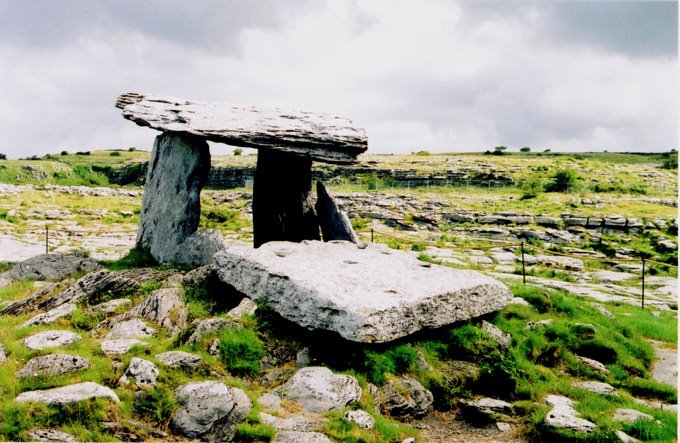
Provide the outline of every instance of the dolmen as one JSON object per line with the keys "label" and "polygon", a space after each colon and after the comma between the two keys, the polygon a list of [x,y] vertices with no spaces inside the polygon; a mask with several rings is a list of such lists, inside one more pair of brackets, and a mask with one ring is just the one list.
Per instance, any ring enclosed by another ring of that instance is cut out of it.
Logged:
{"label": "dolmen", "polygon": [[[332,229],[346,229],[332,238],[339,239],[352,236],[346,231],[349,224],[331,220],[319,222],[312,197],[312,161],[340,164],[349,164],[357,161],[357,156],[367,150],[367,138],[364,129],[355,127],[349,119],[323,114],[296,111],[272,110],[191,101],[147,94],[127,93],[117,98],[116,107],[122,109],[123,117],[140,125],[162,131],[155,140],[148,169],[141,214],[141,224],[137,239],[137,246],[149,248],[153,257],[160,262],[191,263],[207,262],[221,246],[214,234],[197,233],[200,216],[200,192],[207,180],[210,167],[210,153],[207,141],[258,149],[258,154],[253,193],[253,231],[255,248],[269,241],[320,240],[320,226],[327,228],[329,237]],[[324,214],[335,214],[322,190],[319,205]]]}
{"label": "dolmen", "polygon": [[[216,264],[219,279],[251,299],[261,301],[284,317],[308,329],[331,331],[350,341],[369,343],[389,342],[421,330],[441,327],[500,310],[511,301],[512,295],[505,285],[476,271],[460,270],[419,261],[413,254],[379,245],[359,244],[349,221],[322,184],[317,182],[317,202],[312,199],[311,161],[341,164],[353,163],[367,148],[366,132],[345,118],[307,112],[272,110],[197,102],[145,94],[128,93],[119,96],[116,106],[122,109],[123,117],[141,125],[161,131],[155,140],[147,175],[137,245],[148,249],[158,262]],[[259,149],[253,192],[253,245],[226,245],[218,232],[197,231],[200,215],[200,192],[207,180],[210,164],[208,141]]]}

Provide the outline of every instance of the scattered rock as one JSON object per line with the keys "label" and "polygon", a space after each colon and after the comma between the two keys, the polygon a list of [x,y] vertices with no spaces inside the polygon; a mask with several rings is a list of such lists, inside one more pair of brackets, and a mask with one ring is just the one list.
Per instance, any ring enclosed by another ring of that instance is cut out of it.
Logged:
{"label": "scattered rock", "polygon": [[332,443],[330,439],[325,435],[321,433],[317,432],[284,431],[278,432],[272,443]]}
{"label": "scattered rock", "polygon": [[105,338],[108,340],[128,338],[137,338],[142,339],[155,337],[156,333],[156,330],[137,318],[134,319],[120,322],[115,324],[108,333]]}
{"label": "scattered rock", "polygon": [[223,327],[243,327],[237,323],[224,318],[217,317],[198,321],[194,329],[194,330],[186,341],[186,344],[191,346],[199,342],[206,335],[216,332]]}
{"label": "scattered rock", "polygon": [[39,314],[33,317],[21,325],[20,328],[34,325],[49,324],[53,323],[60,318],[65,317],[69,315],[74,312],[77,308],[75,304],[71,303],[65,303],[45,313]]}
{"label": "scattered rock", "polygon": [[523,306],[533,306],[528,301],[523,298],[519,297],[513,297],[509,304],[515,304]]}
{"label": "scattered rock", "polygon": [[62,280],[74,274],[82,272],[89,272],[102,267],[96,261],[85,256],[84,253],[63,253],[42,254],[16,264],[9,270],[1,274],[0,277],[12,281],[31,279],[32,280]]}
{"label": "scattered rock", "polygon": [[371,244],[362,249],[353,243],[306,241],[301,243],[269,242],[256,249],[243,246],[235,246],[215,255],[221,280],[253,298],[265,300],[271,308],[286,318],[308,328],[332,330],[349,340],[361,342],[386,342],[405,336],[424,328],[434,328],[500,310],[512,299],[512,295],[505,285],[474,271],[458,270],[422,262],[410,254]]}
{"label": "scattered rock", "polygon": [[7,356],[5,348],[3,344],[1,342],[0,344],[0,364],[5,362],[7,358]]}
{"label": "scattered rock", "polygon": [[500,415],[508,415],[512,414],[513,410],[512,404],[501,400],[490,398],[478,398],[480,399],[468,400],[462,400],[461,403],[464,407],[464,411],[475,417],[482,417],[496,419],[500,413]]}
{"label": "scattered rock", "polygon": [[266,393],[259,397],[257,401],[262,407],[268,410],[278,412],[281,410],[281,400],[280,396],[273,393]]}
{"label": "scattered rock", "polygon": [[34,429],[27,433],[26,436],[29,441],[42,442],[57,442],[74,443],[78,442],[77,438],[70,434],[65,432],[52,429]]}
{"label": "scattered rock", "polygon": [[163,288],[152,292],[131,310],[114,318],[114,323],[139,317],[152,321],[168,330],[171,335],[176,335],[186,328],[188,311],[182,297],[182,290],[178,288]]}
{"label": "scattered rock", "polygon": [[300,431],[305,432],[312,431],[313,426],[309,419],[303,416],[295,416],[287,418],[279,418],[263,412],[260,412],[259,416],[263,423],[273,427],[278,431]]}
{"label": "scattered rock", "polygon": [[229,387],[222,383],[214,381],[185,383],[175,390],[175,397],[181,406],[171,415],[170,425],[177,432],[189,438],[199,438],[205,441],[231,441],[235,433],[235,428],[237,424],[244,420],[251,407],[251,402],[243,391],[237,388]]}
{"label": "scattered rock", "polygon": [[497,343],[503,348],[508,349],[512,341],[512,337],[509,333],[504,332],[497,327],[491,323],[483,320],[481,324],[481,329],[485,332]]}
{"label": "scattered rock", "polygon": [[245,296],[239,304],[239,305],[229,311],[227,315],[234,318],[240,318],[244,316],[250,316],[254,315],[257,308],[257,304],[250,299]]}
{"label": "scattered rock", "polygon": [[615,430],[614,432],[615,434],[618,438],[621,443],[638,443],[641,441],[627,434],[620,430]]}
{"label": "scattered rock", "polygon": [[155,356],[160,362],[169,367],[175,369],[184,369],[193,370],[198,369],[203,363],[203,358],[199,355],[181,351],[168,351]]}
{"label": "scattered rock", "polygon": [[330,369],[323,367],[307,367],[299,370],[283,385],[282,391],[285,400],[292,401],[300,404],[305,410],[315,413],[319,413],[342,408],[358,400],[361,396],[362,391],[357,380],[353,377],[348,375],[336,375]]}
{"label": "scattered rock", "polygon": [[595,393],[603,395],[618,397],[620,396],[614,387],[606,383],[593,381],[585,381],[581,382],[574,382],[573,385],[575,387]]}
{"label": "scattered rock", "polygon": [[592,433],[597,427],[594,423],[577,417],[577,412],[570,406],[562,405],[558,405],[546,414],[544,421],[546,425],[558,429],[565,429],[573,432]]}
{"label": "scattered rock", "polygon": [[613,420],[628,423],[632,423],[640,419],[645,420],[652,420],[655,418],[648,414],[639,411],[634,409],[629,409],[619,408],[614,412]]}
{"label": "scattered rock", "polygon": [[587,367],[592,370],[599,373],[604,375],[608,375],[610,371],[606,368],[604,364],[596,360],[581,356],[576,355],[577,359]]}
{"label": "scattered rock", "polygon": [[512,430],[512,425],[508,423],[504,422],[498,422],[497,421],[496,426],[499,431],[504,433],[509,432]]}
{"label": "scattered rock", "polygon": [[603,283],[615,283],[627,280],[633,278],[638,277],[638,275],[624,272],[618,272],[603,270],[591,274],[592,277],[598,280]]}
{"label": "scattered rock", "polygon": [[135,339],[117,339],[113,340],[106,340],[101,343],[101,349],[104,354],[111,356],[121,355],[126,353],[132,349],[135,345],[144,346],[148,346],[148,343]]}
{"label": "scattered rock", "polygon": [[375,424],[375,420],[368,412],[361,410],[356,410],[352,411],[345,412],[344,418],[346,421],[351,422],[357,424],[360,428],[369,430],[374,428]]}
{"label": "scattered rock", "polygon": [[553,323],[555,321],[552,319],[543,319],[545,320],[534,321],[530,321],[526,323],[525,329],[529,330],[534,329],[540,326],[545,327]]}
{"label": "scattered rock", "polygon": [[28,348],[35,350],[41,350],[46,348],[64,346],[68,346],[83,338],[81,336],[73,332],[65,330],[50,330],[35,334],[24,339],[23,342]]}
{"label": "scattered rock", "polygon": [[90,366],[90,362],[86,359],[80,356],[63,354],[50,354],[42,356],[38,356],[31,359],[16,373],[16,377],[20,378],[50,376],[58,376],[83,370]]}
{"label": "scattered rock", "polygon": [[433,397],[431,392],[423,387],[417,380],[406,377],[395,379],[389,382],[381,389],[378,401],[382,411],[392,416],[407,417],[420,417],[425,415],[428,411],[433,401]]}
{"label": "scattered rock", "polygon": [[95,305],[83,311],[87,314],[98,313],[108,314],[114,312],[121,307],[132,303],[132,300],[125,298],[121,298],[119,299],[115,299]]}
{"label": "scattered rock", "polygon": [[552,394],[548,394],[543,400],[549,405],[554,407],[561,406],[569,406],[569,407],[573,406],[574,401],[566,397]]}
{"label": "scattered rock", "polygon": [[135,357],[133,357],[123,376],[119,379],[119,383],[126,385],[130,383],[130,381],[134,381],[137,386],[141,388],[150,387],[155,387],[159,373],[160,373],[157,367],[150,361]]}
{"label": "scattered rock", "polygon": [[85,382],[51,389],[24,392],[15,398],[15,402],[37,402],[49,404],[65,404],[97,398],[108,398],[117,403],[120,401],[114,392],[108,388],[93,382]]}

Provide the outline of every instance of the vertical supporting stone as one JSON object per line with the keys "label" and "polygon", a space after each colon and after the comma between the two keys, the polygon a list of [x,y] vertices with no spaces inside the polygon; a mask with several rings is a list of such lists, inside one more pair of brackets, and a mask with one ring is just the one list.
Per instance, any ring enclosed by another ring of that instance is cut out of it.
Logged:
{"label": "vertical supporting stone", "polygon": [[197,230],[200,217],[200,192],[207,180],[210,168],[210,154],[208,144],[203,138],[173,133],[164,133],[156,137],[151,155],[143,197],[140,228],[137,238],[137,246],[149,248],[153,257],[160,262],[172,261],[176,255],[178,246]]}
{"label": "vertical supporting stone", "polygon": [[334,199],[328,192],[322,182],[317,181],[317,201],[315,206],[324,241],[341,240],[358,243],[358,238],[347,215],[339,209]]}
{"label": "vertical supporting stone", "polygon": [[267,149],[259,149],[253,192],[253,218],[254,244],[256,248],[267,242],[274,241],[286,241],[299,242],[306,239],[315,240],[320,240],[319,227],[315,212],[311,191],[311,158]]}

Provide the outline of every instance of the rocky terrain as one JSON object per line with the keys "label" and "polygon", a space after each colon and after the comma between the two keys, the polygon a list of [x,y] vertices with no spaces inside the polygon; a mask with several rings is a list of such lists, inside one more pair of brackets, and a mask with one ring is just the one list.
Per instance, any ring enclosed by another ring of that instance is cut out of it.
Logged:
{"label": "rocky terrain", "polygon": [[[142,250],[133,249],[140,217],[141,189],[129,188],[0,184],[0,338],[1,350],[0,439],[28,441],[368,441],[421,442],[518,441],[674,441],[677,425],[677,201],[664,192],[645,195],[572,193],[545,194],[525,201],[518,191],[443,190],[348,191],[340,185],[330,189],[364,243],[383,243],[368,249],[401,250],[425,267],[473,270],[504,283],[512,293],[512,301],[469,320],[443,326],[435,324],[386,343],[358,343],[324,330],[335,314],[317,320],[277,314],[276,299],[259,299],[258,285],[228,286],[220,266],[265,279],[254,260],[238,248],[252,242],[251,193],[245,189],[202,191],[201,227],[218,230],[235,249],[229,259],[204,267],[158,265]],[[283,299],[292,301],[297,287],[279,287]],[[398,316],[390,323],[406,330],[406,323]],[[268,276],[274,285],[282,269]],[[341,258],[351,268],[356,260]],[[385,318],[378,327],[391,327]],[[393,290],[406,291],[406,283]]]}

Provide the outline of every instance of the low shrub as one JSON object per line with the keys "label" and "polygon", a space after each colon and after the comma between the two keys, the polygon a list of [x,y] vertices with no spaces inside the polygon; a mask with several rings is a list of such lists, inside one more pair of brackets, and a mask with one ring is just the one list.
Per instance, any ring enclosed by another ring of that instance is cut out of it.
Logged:
{"label": "low shrub", "polygon": [[256,334],[256,333],[248,329],[240,329],[224,328],[221,332],[219,338],[220,341],[219,350],[220,359],[231,373],[237,376],[246,375],[250,376],[259,374],[261,369],[260,364],[260,360],[264,355],[265,352],[263,344]]}

